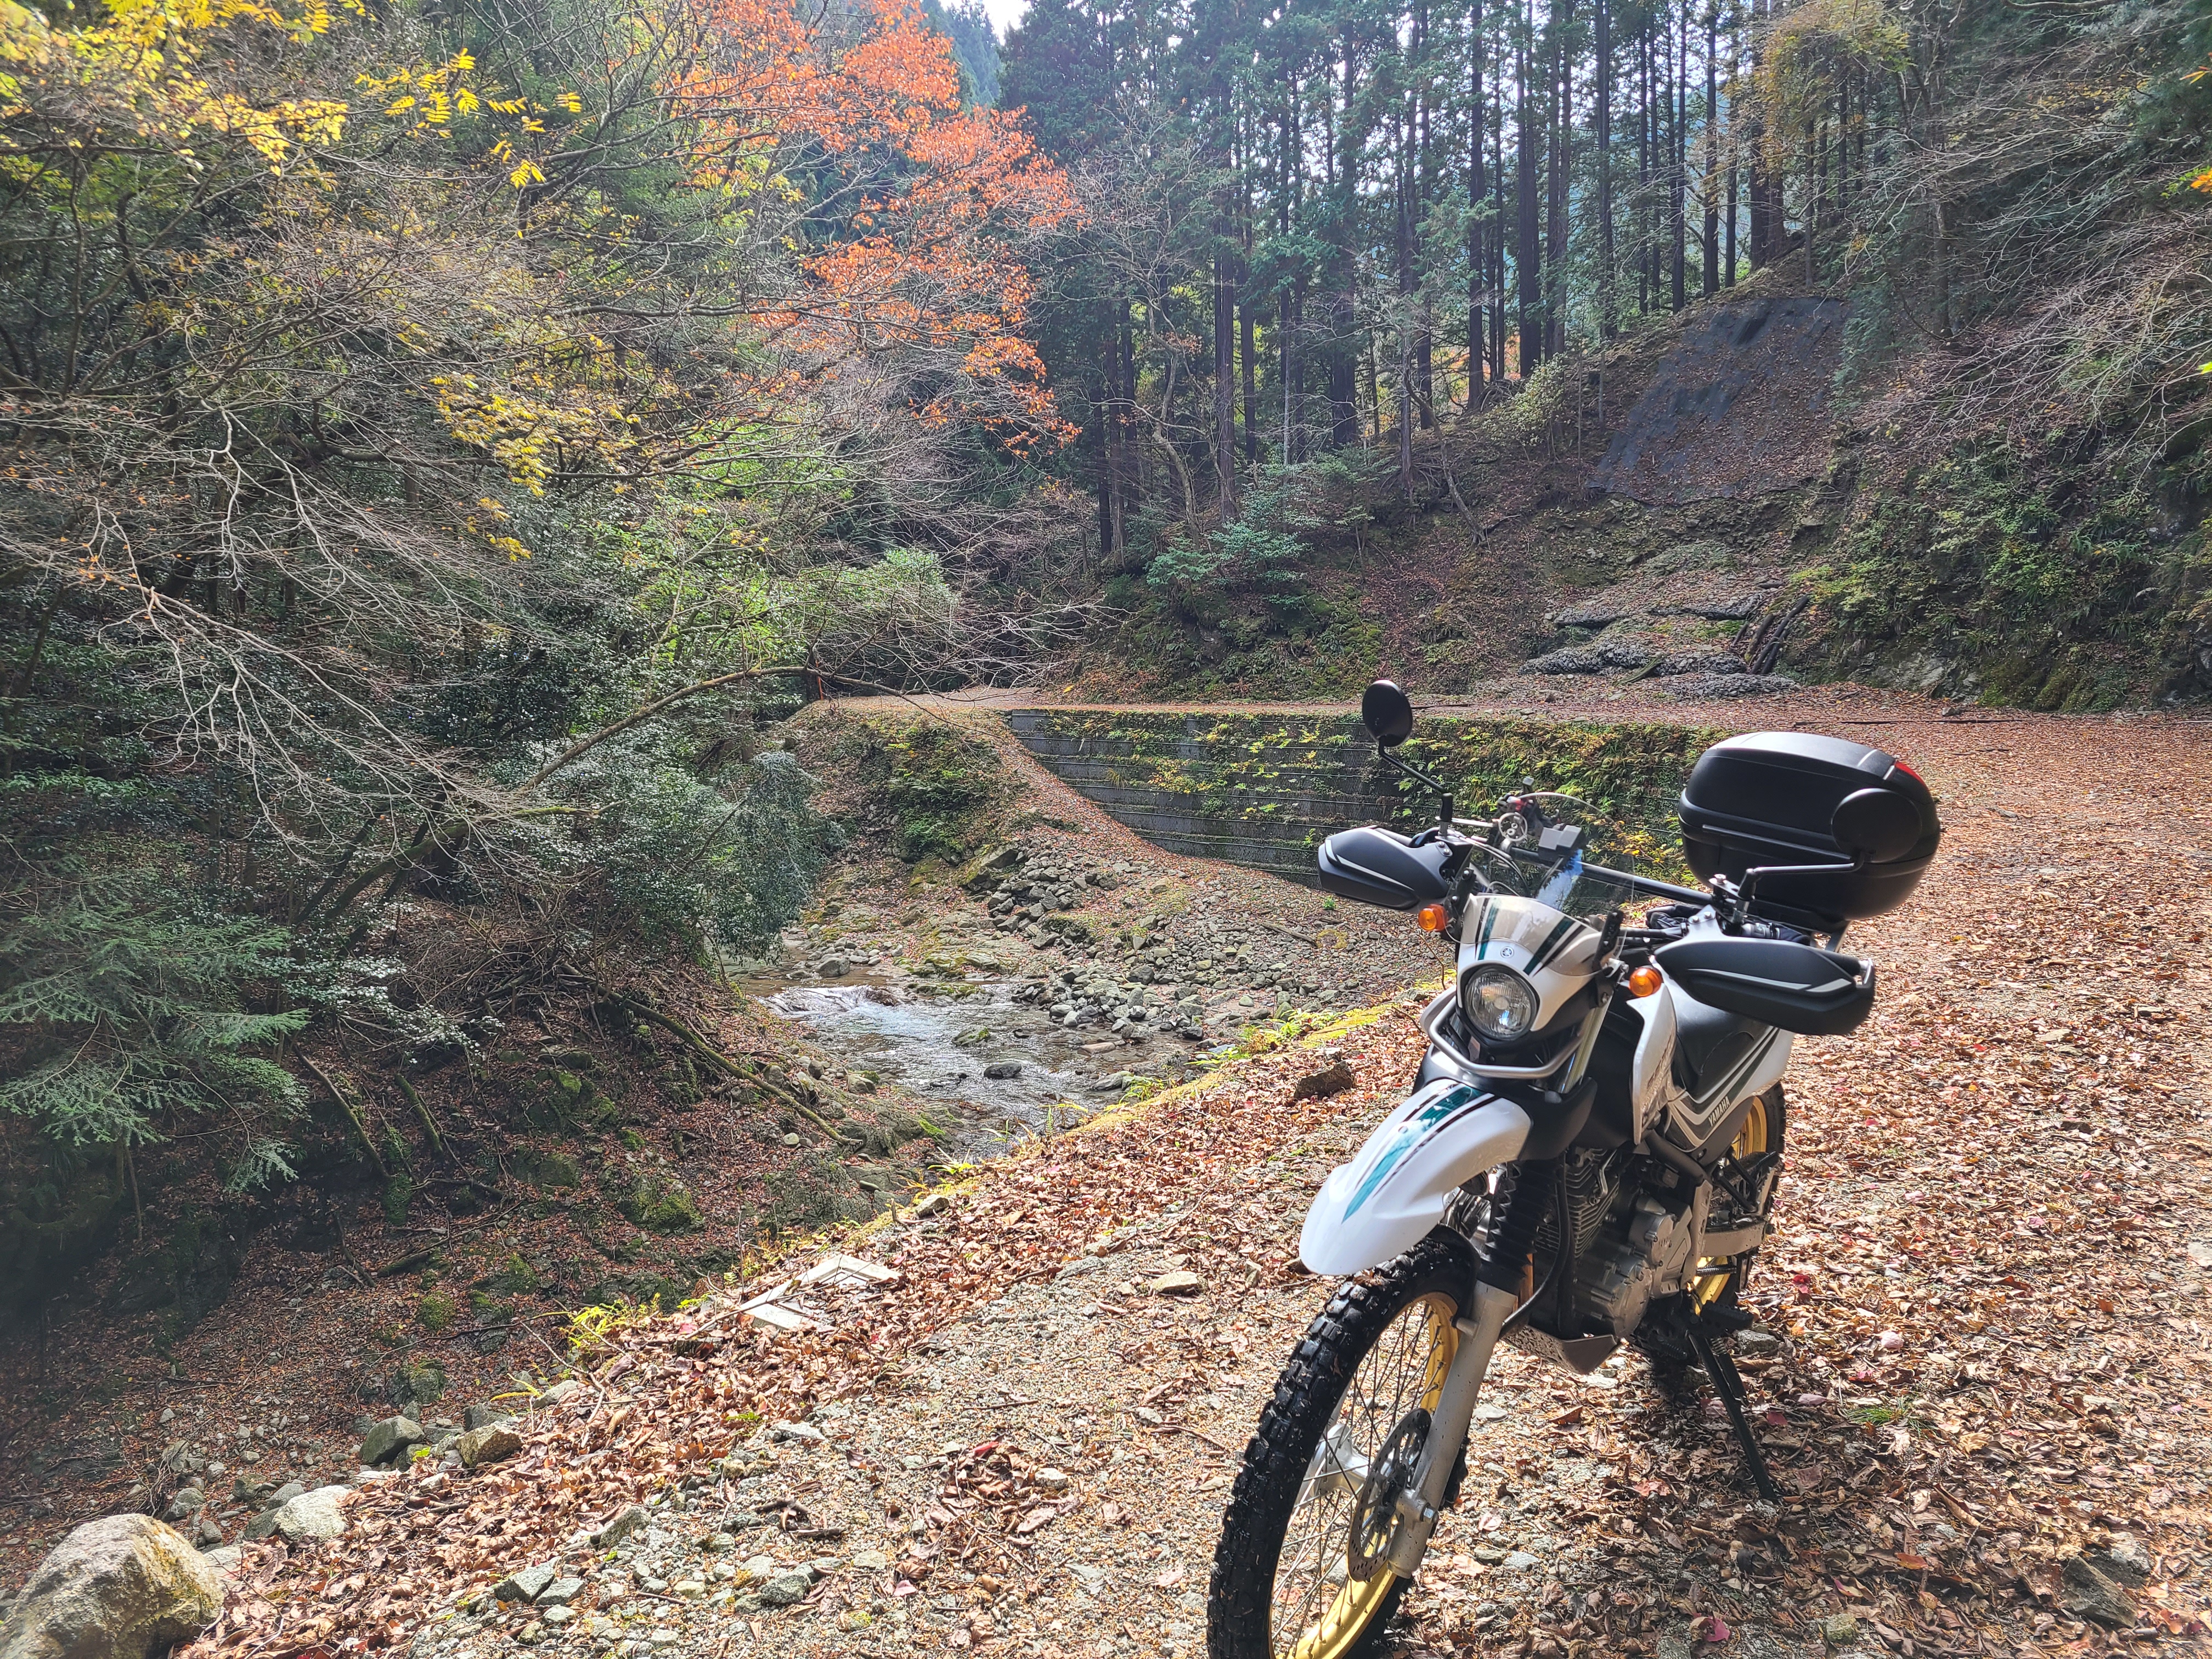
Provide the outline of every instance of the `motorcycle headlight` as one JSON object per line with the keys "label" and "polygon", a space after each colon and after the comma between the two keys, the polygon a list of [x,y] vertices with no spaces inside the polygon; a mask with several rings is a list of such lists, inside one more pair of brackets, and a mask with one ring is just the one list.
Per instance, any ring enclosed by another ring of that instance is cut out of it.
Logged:
{"label": "motorcycle headlight", "polygon": [[1494,964],[1476,969],[1462,981],[1462,1003],[1476,1031],[1493,1042],[1510,1042],[1530,1035],[1539,1010],[1538,998],[1527,980],[1510,968]]}

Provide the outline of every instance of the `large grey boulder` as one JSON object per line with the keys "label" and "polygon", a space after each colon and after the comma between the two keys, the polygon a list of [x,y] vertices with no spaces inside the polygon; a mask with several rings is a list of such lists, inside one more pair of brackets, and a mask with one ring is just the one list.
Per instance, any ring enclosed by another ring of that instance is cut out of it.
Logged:
{"label": "large grey boulder", "polygon": [[76,1528],[45,1559],[17,1598],[0,1637],[0,1659],[146,1659],[191,1638],[219,1616],[223,1601],[220,1575],[181,1534],[161,1522],[145,1515],[115,1515]]}

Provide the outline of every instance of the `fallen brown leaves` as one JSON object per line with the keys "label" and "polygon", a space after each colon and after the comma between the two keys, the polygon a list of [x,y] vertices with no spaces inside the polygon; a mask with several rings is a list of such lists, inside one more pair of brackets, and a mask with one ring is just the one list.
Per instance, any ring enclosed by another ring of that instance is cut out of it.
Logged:
{"label": "fallen brown leaves", "polygon": [[[276,1552],[232,1594],[221,1622],[181,1653],[185,1659],[280,1659],[319,1650],[356,1652],[405,1642],[431,1609],[492,1583],[672,1483],[709,1468],[759,1427],[860,1393],[964,1309],[1091,1252],[1111,1256],[1117,1234],[1267,1146],[1296,1146],[1302,1133],[1335,1119],[1344,1102],[1292,1101],[1291,1085],[1310,1060],[1292,1048],[1260,1057],[1143,1109],[991,1166],[896,1255],[899,1278],[879,1286],[817,1285],[811,1300],[833,1322],[825,1328],[778,1336],[725,1320],[751,1285],[670,1318],[622,1326],[579,1366],[585,1388],[560,1405],[532,1410],[519,1426],[525,1445],[519,1456],[474,1478],[442,1475],[425,1464],[362,1489],[352,1501],[347,1537]],[[927,1519],[940,1535],[927,1547],[1012,1574],[1036,1534],[1079,1505],[1076,1495],[1036,1486],[1037,1462],[1013,1443],[978,1444],[957,1458]],[[1285,1197],[1254,1181],[1207,1214],[1189,1213],[1158,1230],[1201,1274],[1257,1266],[1255,1249],[1280,1263],[1284,1227],[1304,1194]],[[1367,1115],[1418,1044],[1408,1007],[1336,1037],[1365,1081]],[[415,1568],[404,1583],[377,1577],[404,1543]],[[333,1603],[325,1592],[356,1576],[363,1584]]]}
{"label": "fallen brown leaves", "polygon": [[[1723,1650],[1757,1632],[1802,1644],[1820,1616],[1850,1614],[1870,1640],[1904,1656],[2091,1650],[2107,1641],[2071,1615],[2061,1564],[2111,1533],[2140,1540],[2152,1566],[2136,1597],[2142,1632],[2201,1633],[2207,1572],[2206,1328],[2192,1243],[2212,1255],[2211,1170],[2194,1034],[2204,1007],[2203,887],[2115,854],[2114,842],[2187,827],[2212,852],[2200,763],[2173,741],[2079,726],[2067,759],[2021,781],[2014,763],[1974,760],[1966,732],[1928,758],[1954,824],[1944,860],[1911,908],[1854,936],[1883,966],[1887,993],[1875,1020],[1850,1043],[1804,1043],[1790,1075],[1790,1170],[1778,1237],[1750,1297],[1771,1341],[1742,1352],[1763,1440],[1790,1496],[1777,1508],[1748,1502],[1735,1449],[1698,1389],[1669,1407],[1638,1367],[1588,1385],[1513,1356],[1502,1369],[1464,1494],[1408,1611],[1430,1646],[1648,1655],[1667,1628]],[[896,1285],[823,1292],[828,1328],[776,1340],[732,1327],[717,1308],[621,1333],[586,1362],[584,1390],[527,1421],[523,1456],[466,1484],[418,1471],[362,1493],[354,1536],[258,1565],[194,1659],[354,1651],[401,1641],[429,1609],[714,1462],[762,1425],[864,1393],[908,1356],[951,1340],[957,1315],[1092,1256],[1079,1281],[1102,1310],[1138,1309],[1166,1250],[1227,1303],[1248,1278],[1284,1283],[1302,1208],[1338,1146],[1372,1121],[1413,1066],[1419,1040],[1402,1006],[1366,1028],[1335,1034],[1359,1087],[1324,1104],[1290,1099],[1310,1059],[1295,1049],[1243,1063],[1147,1109],[989,1168],[932,1218],[900,1228]],[[986,1601],[946,1636],[956,1647],[990,1643],[1011,1606],[1054,1606],[1036,1563],[1060,1529],[1127,1522],[1126,1496],[1087,1518],[1042,1484],[1038,1455],[1001,1434],[954,1448],[921,1515],[927,1532],[884,1575],[909,1597],[955,1563]],[[1203,1372],[1201,1358],[1164,1328],[1113,1340],[1121,1360],[1147,1374],[1130,1392],[1151,1501],[1204,1507],[1187,1476],[1220,1455],[1170,1416]],[[2130,779],[2126,820],[2075,793],[2100,768]],[[1510,1570],[1489,1538],[1523,1537],[1545,1553],[1541,1573]],[[1152,1261],[1142,1274],[1118,1259],[1136,1223]]]}

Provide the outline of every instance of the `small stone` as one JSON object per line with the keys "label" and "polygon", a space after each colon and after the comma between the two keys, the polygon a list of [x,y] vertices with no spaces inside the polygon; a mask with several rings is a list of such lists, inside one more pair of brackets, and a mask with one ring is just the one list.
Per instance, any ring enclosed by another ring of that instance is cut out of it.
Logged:
{"label": "small stone", "polygon": [[932,1193],[925,1195],[914,1205],[912,1212],[917,1217],[927,1217],[939,1214],[951,1207],[951,1196],[943,1193]]}
{"label": "small stone", "polygon": [[824,957],[819,963],[817,970],[822,976],[827,978],[842,978],[851,971],[852,964],[845,958],[836,957]]}
{"label": "small stone", "polygon": [[10,1659],[46,1659],[48,1655],[70,1659],[143,1659],[193,1638],[221,1613],[224,1598],[217,1570],[173,1529],[147,1515],[104,1516],[74,1528],[44,1560],[10,1606],[0,1649]]}
{"label": "small stone", "polygon": [[774,1558],[765,1555],[758,1555],[749,1559],[738,1570],[732,1583],[738,1585],[763,1583],[781,1571],[781,1564]]}
{"label": "small stone", "polygon": [[423,1440],[424,1432],[417,1420],[403,1415],[386,1419],[371,1429],[362,1442],[357,1459],[363,1467],[375,1468],[397,1461],[409,1448]]}
{"label": "small stone", "polygon": [[1735,1350],[1742,1356],[1754,1358],[1771,1356],[1778,1352],[1782,1345],[1782,1339],[1774,1333],[1756,1328],[1749,1328],[1738,1334],[1735,1340]]}
{"label": "small stone", "polygon": [[1821,1624],[1822,1636],[1829,1646],[1836,1648],[1848,1648],[1858,1639],[1860,1628],[1857,1620],[1849,1613],[1839,1613],[1825,1618]]}
{"label": "small stone", "polygon": [[589,1534],[589,1540],[593,1547],[603,1550],[612,1548],[646,1524],[649,1517],[647,1510],[641,1505],[633,1504],[621,1511]]}
{"label": "small stone", "polygon": [[495,1585],[492,1593],[498,1601],[532,1602],[555,1583],[559,1570],[554,1562],[542,1562],[520,1569]]}
{"label": "small stone", "polygon": [[1164,1296],[1185,1296],[1199,1294],[1204,1289],[1203,1283],[1197,1274],[1188,1270],[1178,1269],[1163,1274],[1152,1280],[1149,1287],[1152,1293]]}
{"label": "small stone", "polygon": [[772,1607],[788,1607],[803,1599],[811,1587],[814,1577],[805,1568],[778,1574],[761,1585],[759,1595],[763,1605]]}
{"label": "small stone", "polygon": [[347,1528],[342,1503],[350,1488],[334,1485],[299,1494],[263,1512],[249,1522],[243,1535],[249,1541],[276,1535],[289,1542],[343,1536]]}
{"label": "small stone", "polygon": [[1165,1422],[1163,1414],[1155,1408],[1140,1406],[1136,1407],[1133,1413],[1139,1422],[1149,1425],[1157,1425]]}
{"label": "small stone", "polygon": [[1894,1331],[1885,1331],[1878,1337],[1876,1345],[1881,1352],[1893,1353],[1902,1351],[1906,1346],[1906,1340],[1901,1334]]}
{"label": "small stone", "polygon": [[687,1578],[675,1582],[672,1587],[673,1593],[683,1597],[696,1597],[705,1595],[708,1586],[703,1581],[696,1578]]}
{"label": "small stone", "polygon": [[851,1565],[857,1570],[864,1571],[879,1571],[886,1570],[890,1565],[888,1556],[883,1552],[873,1550],[863,1550],[855,1553],[851,1559]]}
{"label": "small stone", "polygon": [[1524,1551],[1514,1551],[1509,1553],[1499,1565],[1502,1571],[1528,1571],[1540,1565],[1539,1557]]}
{"label": "small stone", "polygon": [[515,1455],[524,1444],[519,1434],[502,1422],[464,1432],[453,1443],[453,1449],[459,1456],[465,1467],[471,1470]]}
{"label": "small stone", "polygon": [[1019,1078],[1024,1071],[1020,1061],[1004,1060],[991,1062],[985,1066],[983,1075],[988,1080],[1007,1080]]}
{"label": "small stone", "polygon": [[582,1383],[573,1377],[556,1382],[536,1395],[531,1402],[535,1408],[550,1408],[564,1403],[582,1391]]}
{"label": "small stone", "polygon": [[556,1626],[568,1623],[576,1616],[573,1609],[564,1605],[557,1605],[545,1608],[541,1616],[546,1625]]}
{"label": "small stone", "polygon": [[771,1436],[775,1440],[817,1445],[824,1443],[826,1437],[822,1431],[808,1424],[795,1422],[778,1422],[772,1426]]}
{"label": "small stone", "polygon": [[2085,1620],[2113,1629],[2131,1628],[2136,1618],[2132,1601],[2119,1587],[2081,1554],[2068,1559],[2063,1566],[2063,1577],[2066,1588],[2063,1600],[2067,1609]]}
{"label": "small stone", "polygon": [[1475,1561],[1489,1565],[1498,1565],[1504,1562],[1510,1552],[1494,1546],[1474,1545],[1468,1548],[1468,1553]]}
{"label": "small stone", "polygon": [[536,1599],[536,1604],[542,1607],[563,1606],[574,1601],[584,1589],[583,1581],[577,1577],[557,1577],[544,1589]]}
{"label": "small stone", "polygon": [[1070,1477],[1063,1471],[1056,1468],[1047,1467],[1038,1468],[1035,1474],[1036,1484],[1042,1489],[1050,1492],[1064,1492],[1070,1485]]}
{"label": "small stone", "polygon": [[477,1404],[465,1408],[463,1418],[463,1430],[472,1431],[498,1424],[513,1422],[513,1413],[492,1404]]}

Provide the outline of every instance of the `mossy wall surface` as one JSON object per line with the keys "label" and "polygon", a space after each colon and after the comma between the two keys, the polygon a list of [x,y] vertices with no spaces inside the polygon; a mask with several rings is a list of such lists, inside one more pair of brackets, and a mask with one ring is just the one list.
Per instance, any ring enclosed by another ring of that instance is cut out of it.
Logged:
{"label": "mossy wall surface", "polygon": [[[1119,821],[1165,849],[1301,877],[1310,872],[1319,839],[1339,828],[1381,820],[1416,826],[1433,810],[1433,800],[1377,764],[1372,744],[1355,718],[1039,710],[1010,712],[1009,726],[1044,765]],[[1517,719],[1429,719],[1403,753],[1454,786],[1460,811],[1468,814],[1532,780],[1539,787],[1570,791],[1605,809],[1630,830],[1639,856],[1663,867],[1680,866],[1674,803],[1696,757],[1725,732],[1656,723],[1580,723]]]}

